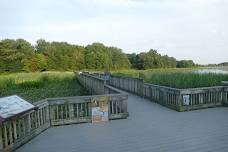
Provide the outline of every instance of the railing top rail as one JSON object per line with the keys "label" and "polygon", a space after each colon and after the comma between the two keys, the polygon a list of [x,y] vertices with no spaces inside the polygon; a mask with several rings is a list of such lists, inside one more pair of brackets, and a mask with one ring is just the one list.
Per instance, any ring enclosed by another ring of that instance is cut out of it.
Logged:
{"label": "railing top rail", "polygon": [[90,77],[91,77],[98,80],[104,81],[106,80],[95,76],[88,73],[82,73],[78,75],[84,75]]}
{"label": "railing top rail", "polygon": [[126,94],[126,93],[116,88],[109,85],[105,85],[105,87],[106,87],[114,91],[115,91],[120,94]]}
{"label": "railing top rail", "polygon": [[202,93],[206,93],[210,91],[224,91],[224,88],[226,87],[222,86],[217,86],[213,87],[208,87],[194,88],[185,89],[181,89],[181,92],[179,93],[183,94],[187,94]]}
{"label": "railing top rail", "polygon": [[211,90],[218,89],[222,89],[225,87],[223,86],[212,86],[210,87],[202,87],[194,88],[180,89],[182,91],[191,90],[189,91],[202,90]]}
{"label": "railing top rail", "polygon": [[148,83],[144,83],[145,86],[150,86],[154,87],[161,88],[169,90],[178,91],[181,93],[183,93],[189,91],[193,92],[200,91],[205,90],[203,91],[209,90],[207,91],[212,90],[220,90],[224,89],[224,86],[217,86],[207,87],[193,88],[181,89],[169,87],[157,85]]}
{"label": "railing top rail", "polygon": [[127,79],[131,79],[144,80],[143,78],[131,77],[125,76],[121,76],[111,75],[111,77],[114,77]]}
{"label": "railing top rail", "polygon": [[40,106],[47,103],[48,102],[47,99],[48,98],[44,99],[43,99],[33,103],[35,106]]}
{"label": "railing top rail", "polygon": [[92,98],[107,97],[111,98],[114,97],[127,96],[127,94],[106,94],[102,95],[98,95],[84,96],[82,96],[68,97],[52,98],[47,98],[46,100],[48,101],[49,105],[53,105],[57,103],[69,103],[67,102],[72,103],[82,103],[89,102]]}
{"label": "railing top rail", "polygon": [[170,87],[158,85],[149,83],[144,83],[145,86],[150,86],[154,87],[161,88],[169,90],[171,90],[179,92],[181,91],[181,89]]}

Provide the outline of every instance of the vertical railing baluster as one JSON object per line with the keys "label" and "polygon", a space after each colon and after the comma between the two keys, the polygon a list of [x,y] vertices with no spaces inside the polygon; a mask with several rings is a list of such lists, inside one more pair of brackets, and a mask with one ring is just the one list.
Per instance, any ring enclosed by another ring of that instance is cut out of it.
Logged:
{"label": "vertical railing baluster", "polygon": [[81,103],[80,106],[80,117],[83,117],[83,112],[84,114],[83,109],[83,103]]}
{"label": "vertical railing baluster", "polygon": [[114,112],[114,101],[112,100],[111,104],[112,102],[112,114],[116,114]]}
{"label": "vertical railing baluster", "polygon": [[0,150],[2,150],[4,145],[3,144],[3,124],[0,124]]}
{"label": "vertical railing baluster", "polygon": [[81,117],[79,115],[79,105],[77,104],[76,103],[77,107],[77,118]]}
{"label": "vertical railing baluster", "polygon": [[49,109],[50,111],[49,106],[47,106],[46,109],[46,121],[49,122],[50,122],[50,114]]}
{"label": "vertical railing baluster", "polygon": [[8,131],[9,135],[9,144],[10,146],[13,142],[13,138],[12,125],[10,120],[8,123],[8,127],[9,133]]}
{"label": "vertical railing baluster", "polygon": [[55,119],[55,120],[59,120],[59,105],[57,104],[58,105],[54,105],[55,109],[55,114],[56,112]]}
{"label": "vertical railing baluster", "polygon": [[28,125],[27,132],[30,133],[31,131],[31,118],[30,114],[28,114],[27,119],[27,127]]}
{"label": "vertical railing baluster", "polygon": [[7,123],[8,122],[4,123],[3,128],[4,126],[4,131],[3,129],[4,133],[4,147],[7,147],[8,146],[8,142],[7,131],[7,125],[6,127]]}
{"label": "vertical railing baluster", "polygon": [[43,125],[43,111],[44,110],[40,109],[40,124]]}
{"label": "vertical railing baluster", "polygon": [[74,109],[73,104],[68,104],[69,108],[69,118],[72,119],[74,118]]}
{"label": "vertical railing baluster", "polygon": [[37,112],[37,114],[38,126],[39,128],[41,126],[40,121],[40,108]]}
{"label": "vertical railing baluster", "polygon": [[23,127],[22,126],[23,132],[23,136],[27,135],[26,134],[26,118],[24,117],[22,118],[23,122],[22,120],[22,125]]}
{"label": "vertical railing baluster", "polygon": [[59,119],[63,119],[63,105],[59,105],[60,109],[60,116],[61,118]]}
{"label": "vertical railing baluster", "polygon": [[84,106],[85,108],[85,115],[87,118],[88,115],[87,110],[88,106],[87,108],[87,101]]}
{"label": "vertical railing baluster", "polygon": [[13,120],[13,126],[14,136],[14,140],[17,140],[17,131],[16,124],[16,120]]}
{"label": "vertical railing baluster", "polygon": [[115,102],[116,106],[115,104],[116,114],[118,114],[118,102],[116,100]]}

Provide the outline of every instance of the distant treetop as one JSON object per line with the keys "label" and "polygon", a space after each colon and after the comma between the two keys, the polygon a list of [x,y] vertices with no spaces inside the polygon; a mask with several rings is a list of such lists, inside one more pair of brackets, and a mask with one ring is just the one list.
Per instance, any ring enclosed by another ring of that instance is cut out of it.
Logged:
{"label": "distant treetop", "polygon": [[186,60],[176,61],[175,57],[170,57],[166,55],[163,56],[157,52],[157,50],[152,49],[147,52],[142,52],[138,54],[133,53],[131,54],[125,54],[120,48],[114,47],[108,47],[101,43],[95,43],[85,46],[76,45],[70,44],[66,42],[49,42],[43,39],[37,40],[35,45],[33,46],[27,41],[23,39],[5,39],[0,41],[0,72],[14,72],[25,71],[29,72],[50,70],[67,71],[73,71],[86,69],[97,70],[114,70],[134,68],[137,69],[165,68],[184,67],[191,67],[195,65],[192,60]]}

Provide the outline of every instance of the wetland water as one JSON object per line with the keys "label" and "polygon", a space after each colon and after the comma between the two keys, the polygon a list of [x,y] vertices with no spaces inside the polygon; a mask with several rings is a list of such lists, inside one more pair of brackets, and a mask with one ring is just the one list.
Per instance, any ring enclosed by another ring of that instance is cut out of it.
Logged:
{"label": "wetland water", "polygon": [[210,67],[201,69],[193,70],[194,73],[211,73],[224,74],[228,74],[228,66],[224,66],[226,67]]}

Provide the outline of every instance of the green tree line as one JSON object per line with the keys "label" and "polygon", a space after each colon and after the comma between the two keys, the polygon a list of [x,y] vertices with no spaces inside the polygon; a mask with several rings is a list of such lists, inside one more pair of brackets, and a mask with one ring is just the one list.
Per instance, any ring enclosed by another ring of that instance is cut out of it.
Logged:
{"label": "green tree line", "polygon": [[163,56],[156,51],[152,49],[147,52],[142,52],[138,54],[126,54],[120,49],[116,47],[108,47],[101,43],[94,43],[90,45],[84,46],[70,44],[66,42],[49,42],[43,39],[39,39],[34,46],[27,41],[23,39],[5,39],[0,41],[0,72],[16,72],[25,71],[29,72],[50,70],[65,71],[73,71],[86,69],[99,70],[116,70],[133,68],[138,69],[164,68],[185,67],[191,67],[195,65],[193,61],[187,60],[178,61],[174,58],[166,55]]}

